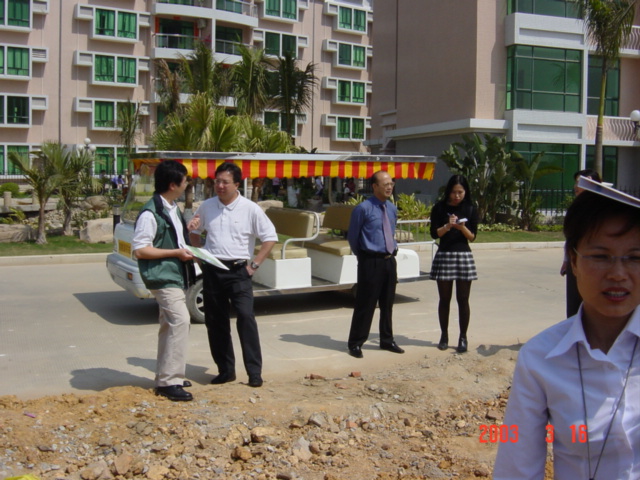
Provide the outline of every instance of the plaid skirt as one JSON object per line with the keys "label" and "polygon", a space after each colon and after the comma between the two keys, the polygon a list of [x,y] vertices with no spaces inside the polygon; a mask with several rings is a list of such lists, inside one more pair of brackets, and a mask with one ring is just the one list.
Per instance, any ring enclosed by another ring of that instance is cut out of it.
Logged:
{"label": "plaid skirt", "polygon": [[444,252],[438,251],[434,257],[430,274],[430,279],[435,280],[447,281],[458,280],[468,281],[477,280],[478,277],[474,260],[471,252]]}

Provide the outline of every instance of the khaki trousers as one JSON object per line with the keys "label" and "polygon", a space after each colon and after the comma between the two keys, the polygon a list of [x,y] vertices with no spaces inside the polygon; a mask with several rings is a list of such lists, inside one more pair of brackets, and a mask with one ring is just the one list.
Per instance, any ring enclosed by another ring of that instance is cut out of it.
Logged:
{"label": "khaki trousers", "polygon": [[155,386],[160,387],[178,385],[182,386],[184,381],[186,366],[186,357],[188,346],[188,338],[190,326],[190,316],[186,304],[185,290],[178,288],[164,288],[166,289],[151,290],[159,306],[159,327]]}

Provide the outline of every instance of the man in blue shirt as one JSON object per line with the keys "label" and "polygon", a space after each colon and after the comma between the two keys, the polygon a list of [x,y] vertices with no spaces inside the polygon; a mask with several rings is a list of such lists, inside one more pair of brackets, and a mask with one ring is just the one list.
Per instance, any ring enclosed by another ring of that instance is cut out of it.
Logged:
{"label": "man in blue shirt", "polygon": [[380,348],[396,353],[405,353],[394,341],[392,326],[392,311],[397,281],[396,255],[397,247],[394,235],[397,218],[397,208],[389,200],[393,192],[394,183],[387,172],[379,171],[372,176],[371,181],[374,195],[356,207],[352,213],[347,236],[352,252],[358,257],[356,298],[348,342],[349,354],[357,359],[363,357],[361,348],[368,338],[375,309],[378,303],[380,310]]}

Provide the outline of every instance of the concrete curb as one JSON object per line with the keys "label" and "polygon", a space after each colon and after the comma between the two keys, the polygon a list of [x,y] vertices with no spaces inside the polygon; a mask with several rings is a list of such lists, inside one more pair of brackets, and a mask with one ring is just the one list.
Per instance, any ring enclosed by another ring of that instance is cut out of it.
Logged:
{"label": "concrete curb", "polygon": [[106,263],[106,258],[111,252],[106,253],[74,254],[47,255],[25,256],[10,256],[0,257],[0,266],[20,266],[43,265],[66,264]]}
{"label": "concrete curb", "polygon": [[[74,254],[48,255],[24,256],[10,256],[0,257],[0,267],[5,266],[19,266],[42,265],[67,264],[104,263],[110,252],[106,253]],[[560,241],[554,242],[512,242],[490,243],[475,243],[471,245],[472,250],[483,250],[506,249],[511,250],[532,249],[560,248],[564,247],[564,242]],[[427,249],[417,248],[413,248],[418,251],[422,251]],[[427,246],[429,250],[433,247],[429,243]],[[406,246],[409,248],[417,246]]]}

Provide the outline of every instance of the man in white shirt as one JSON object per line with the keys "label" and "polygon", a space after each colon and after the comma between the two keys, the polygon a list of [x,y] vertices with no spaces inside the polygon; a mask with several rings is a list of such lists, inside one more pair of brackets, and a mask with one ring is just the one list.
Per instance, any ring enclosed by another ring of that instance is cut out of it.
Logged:
{"label": "man in white shirt", "polygon": [[140,273],[145,284],[157,300],[159,307],[159,317],[160,329],[158,339],[157,363],[155,383],[157,395],[165,396],[173,401],[190,401],[194,397],[182,387],[192,385],[185,380],[186,358],[190,318],[186,304],[185,290],[195,278],[191,253],[185,247],[188,243],[186,236],[187,228],[181,213],[175,202],[183,193],[187,185],[187,170],[181,163],[171,160],[159,164],[154,173],[155,183],[155,192],[151,200],[144,205],[136,222],[132,248],[138,262]]}
{"label": "man in white shirt", "polygon": [[[248,385],[252,387],[262,387],[262,359],[258,328],[253,309],[253,295],[252,276],[267,256],[278,238],[274,226],[258,205],[242,196],[238,190],[242,177],[241,169],[233,163],[223,163],[216,170],[215,189],[217,196],[204,201],[197,210],[189,225],[191,242],[200,247],[202,230],[207,232],[204,249],[219,259],[230,270],[224,270],[209,264],[203,264],[203,295],[206,325],[211,352],[219,373],[210,383],[217,385],[236,380],[235,362],[230,323],[230,304],[237,313],[237,325],[245,368],[249,378]],[[260,248],[254,258],[255,240],[261,240]]]}

